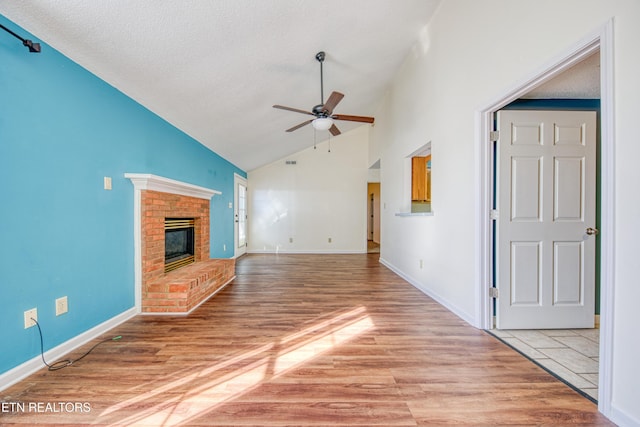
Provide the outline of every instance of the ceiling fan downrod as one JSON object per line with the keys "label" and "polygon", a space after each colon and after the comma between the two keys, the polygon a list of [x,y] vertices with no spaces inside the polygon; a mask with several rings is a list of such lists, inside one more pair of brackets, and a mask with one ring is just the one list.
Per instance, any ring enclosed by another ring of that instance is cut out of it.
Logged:
{"label": "ceiling fan downrod", "polygon": [[316,54],[315,58],[319,61],[320,65],[321,89],[321,100],[320,105],[324,105],[323,86],[323,64],[325,57],[325,51],[321,51]]}

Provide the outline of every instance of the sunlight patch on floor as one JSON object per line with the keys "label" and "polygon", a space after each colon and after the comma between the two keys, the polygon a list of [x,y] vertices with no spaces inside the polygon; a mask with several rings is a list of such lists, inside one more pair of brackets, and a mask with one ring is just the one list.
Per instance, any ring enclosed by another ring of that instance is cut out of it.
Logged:
{"label": "sunlight patch on floor", "polygon": [[[118,404],[112,406],[103,412],[100,417],[117,417],[117,412],[125,410],[130,407],[136,407],[136,415],[115,421],[113,425],[132,424],[167,426],[176,426],[186,423],[223,403],[250,391],[269,379],[276,378],[322,354],[327,352],[370,330],[375,326],[364,307],[357,307],[333,316],[329,319],[317,322],[280,340],[264,345],[194,373],[189,374]],[[171,394],[177,389],[184,389],[183,394]],[[140,412],[139,406],[148,407]]]}

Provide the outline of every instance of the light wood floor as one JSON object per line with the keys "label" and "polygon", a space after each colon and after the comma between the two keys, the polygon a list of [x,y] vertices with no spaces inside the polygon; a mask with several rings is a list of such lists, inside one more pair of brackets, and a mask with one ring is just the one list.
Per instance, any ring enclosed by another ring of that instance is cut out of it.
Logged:
{"label": "light wood floor", "polygon": [[[187,317],[136,317],[104,336],[123,335],[122,341],[105,343],[80,362],[57,372],[41,371],[0,393],[0,402],[40,403],[87,402],[90,412],[37,413],[31,412],[0,413],[0,425],[26,424],[173,425],[275,426],[314,425],[332,426],[377,425],[388,426],[443,425],[611,425],[597,411],[597,406],[489,334],[471,327],[378,263],[378,255],[247,255],[238,260],[236,281]],[[82,354],[91,344],[74,353]]]}

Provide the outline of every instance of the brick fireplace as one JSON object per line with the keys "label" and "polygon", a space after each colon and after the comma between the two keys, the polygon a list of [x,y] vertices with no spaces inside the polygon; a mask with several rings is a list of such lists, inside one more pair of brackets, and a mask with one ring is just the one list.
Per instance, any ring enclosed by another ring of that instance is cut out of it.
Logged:
{"label": "brick fireplace", "polygon": [[[186,314],[217,292],[235,277],[235,259],[210,259],[210,198],[220,192],[152,175],[140,174],[125,174],[134,184],[135,191],[136,229],[136,305],[142,313],[173,314]],[[165,273],[165,222],[166,218],[193,218],[194,234],[194,257],[196,262]]]}
{"label": "brick fireplace", "polygon": [[195,237],[194,248],[194,256],[196,263],[209,259],[209,200],[162,192],[147,190],[142,190],[141,197],[142,267],[143,283],[152,283],[165,276],[164,268],[165,264],[165,218],[174,217],[194,218],[194,233]]}

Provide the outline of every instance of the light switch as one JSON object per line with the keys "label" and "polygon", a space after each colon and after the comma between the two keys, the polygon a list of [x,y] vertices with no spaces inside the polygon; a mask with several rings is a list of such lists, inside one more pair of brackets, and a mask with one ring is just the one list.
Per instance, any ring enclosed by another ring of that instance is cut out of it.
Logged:
{"label": "light switch", "polygon": [[107,190],[112,190],[112,178],[110,177],[104,177],[104,189]]}

